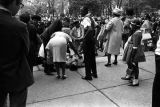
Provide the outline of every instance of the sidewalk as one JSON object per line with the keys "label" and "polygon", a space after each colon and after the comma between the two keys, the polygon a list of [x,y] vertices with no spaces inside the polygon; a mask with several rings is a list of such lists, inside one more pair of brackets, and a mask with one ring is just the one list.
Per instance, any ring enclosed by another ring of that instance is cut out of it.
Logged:
{"label": "sidewalk", "polygon": [[53,76],[48,76],[44,75],[43,71],[36,71],[36,67],[34,72],[35,82],[33,86],[29,88],[27,107],[151,107],[152,86],[154,77],[155,68],[154,57],[154,53],[152,52],[148,52],[147,51],[146,56],[147,61],[143,63],[140,63],[140,73],[139,80],[140,78],[140,83],[139,87],[132,87],[128,86],[128,81],[121,80],[121,77],[125,75],[125,71],[127,67],[127,65],[122,62],[121,59],[122,56],[119,56],[119,61],[117,66],[113,65],[109,68],[107,68],[103,65],[107,62],[107,57],[97,57],[97,61],[98,79],[94,79],[91,81],[86,81],[81,79],[81,76],[84,75],[84,68],[78,69],[78,71],[72,71],[66,70],[66,74],[70,77],[65,80],[57,80],[54,74]]}

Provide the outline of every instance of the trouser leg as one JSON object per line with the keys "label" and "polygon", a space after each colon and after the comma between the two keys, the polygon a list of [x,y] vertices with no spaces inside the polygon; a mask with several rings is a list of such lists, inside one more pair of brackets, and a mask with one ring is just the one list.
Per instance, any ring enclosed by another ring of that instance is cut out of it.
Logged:
{"label": "trouser leg", "polygon": [[45,46],[44,48],[44,55],[45,59],[44,57],[45,62],[44,63],[44,71],[46,74],[49,73],[49,65],[47,63],[47,53],[45,49]]}
{"label": "trouser leg", "polygon": [[24,89],[20,91],[13,92],[9,93],[10,105],[10,107],[26,107],[27,93],[28,91],[26,87],[25,89]]}
{"label": "trouser leg", "polygon": [[65,62],[62,62],[61,66],[62,68],[62,76],[66,75],[65,74]]}
{"label": "trouser leg", "polygon": [[115,59],[114,62],[117,62],[117,59],[118,55],[115,55]]}
{"label": "trouser leg", "polygon": [[60,76],[60,70],[59,66],[60,66],[58,62],[56,62],[55,65],[56,71],[58,76]]}
{"label": "trouser leg", "polygon": [[126,75],[130,76],[131,78],[133,70],[132,65],[131,63],[126,64],[128,65],[128,67],[126,71]]}
{"label": "trouser leg", "polygon": [[110,65],[111,61],[111,54],[108,54],[108,62]]}
{"label": "trouser leg", "polygon": [[91,68],[90,61],[89,56],[88,58],[85,54],[84,56],[85,60],[84,58],[85,62],[85,69],[86,77],[91,77]]}
{"label": "trouser leg", "polygon": [[137,63],[136,62],[134,66],[133,64],[133,74],[136,80],[137,79],[139,78],[139,73],[138,62]]}
{"label": "trouser leg", "polygon": [[0,107],[5,107],[7,96],[7,92],[6,92],[2,90],[0,90]]}
{"label": "trouser leg", "polygon": [[91,65],[92,73],[93,75],[97,75],[97,71],[96,62],[95,56],[94,55],[91,59]]}
{"label": "trouser leg", "polygon": [[160,100],[159,102],[160,96],[160,56],[158,55],[156,55],[155,58],[156,62],[155,60],[156,64],[156,72],[153,84],[152,95],[152,107],[160,107]]}

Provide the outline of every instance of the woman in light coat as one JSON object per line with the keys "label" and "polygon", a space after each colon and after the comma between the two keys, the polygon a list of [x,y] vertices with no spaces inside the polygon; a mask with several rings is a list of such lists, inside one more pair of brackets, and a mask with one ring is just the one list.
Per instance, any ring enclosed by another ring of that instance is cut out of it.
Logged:
{"label": "woman in light coat", "polygon": [[108,53],[108,63],[104,65],[107,67],[111,66],[111,56],[112,54],[115,55],[115,59],[113,63],[113,64],[117,65],[118,61],[117,63],[117,57],[120,53],[121,42],[122,40],[123,24],[120,18],[121,14],[121,10],[119,9],[114,9],[113,11],[113,15],[114,17],[110,20],[106,26],[105,32],[106,30],[107,34],[107,40],[106,45],[104,51],[106,53]]}

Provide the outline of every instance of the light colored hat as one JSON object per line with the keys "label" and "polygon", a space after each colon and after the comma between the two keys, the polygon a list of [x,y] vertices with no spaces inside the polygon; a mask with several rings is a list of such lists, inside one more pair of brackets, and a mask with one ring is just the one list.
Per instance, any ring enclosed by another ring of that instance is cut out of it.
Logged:
{"label": "light colored hat", "polygon": [[120,15],[121,15],[122,11],[121,9],[117,8],[116,8],[113,10],[113,14]]}

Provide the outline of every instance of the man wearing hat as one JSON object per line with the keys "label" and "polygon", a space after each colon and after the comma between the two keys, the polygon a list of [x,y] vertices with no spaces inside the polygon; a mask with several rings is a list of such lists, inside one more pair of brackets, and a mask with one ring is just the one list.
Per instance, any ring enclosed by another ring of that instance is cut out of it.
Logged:
{"label": "man wearing hat", "polygon": [[104,51],[106,53],[108,53],[108,63],[104,65],[107,67],[110,67],[111,65],[111,54],[115,55],[115,59],[113,63],[113,64],[117,65],[118,61],[117,63],[117,57],[120,53],[121,42],[122,40],[123,24],[120,18],[121,14],[121,10],[117,8],[113,10],[113,17],[108,23],[106,26],[105,30],[106,32],[106,36],[107,40],[106,45]]}

